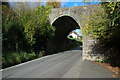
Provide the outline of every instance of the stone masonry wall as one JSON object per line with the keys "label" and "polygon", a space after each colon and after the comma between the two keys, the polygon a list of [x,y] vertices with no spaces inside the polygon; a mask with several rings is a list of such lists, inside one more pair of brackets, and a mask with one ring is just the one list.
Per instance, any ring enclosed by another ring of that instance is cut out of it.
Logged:
{"label": "stone masonry wall", "polygon": [[100,47],[99,49],[98,46],[94,45],[97,43],[97,40],[96,40],[91,37],[89,37],[83,36],[83,60],[87,60],[96,61],[100,61],[104,60],[104,55],[99,53],[101,53]]}

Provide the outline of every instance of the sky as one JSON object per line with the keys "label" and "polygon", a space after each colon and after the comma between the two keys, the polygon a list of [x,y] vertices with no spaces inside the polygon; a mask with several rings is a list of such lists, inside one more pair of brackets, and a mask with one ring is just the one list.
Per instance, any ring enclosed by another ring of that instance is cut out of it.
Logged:
{"label": "sky", "polygon": [[80,36],[82,36],[82,33],[80,29],[76,29],[75,32]]}
{"label": "sky", "polygon": [[[88,5],[87,3],[81,2],[62,2],[62,7],[70,7],[81,6]],[[90,2],[89,4],[98,4],[100,2]]]}

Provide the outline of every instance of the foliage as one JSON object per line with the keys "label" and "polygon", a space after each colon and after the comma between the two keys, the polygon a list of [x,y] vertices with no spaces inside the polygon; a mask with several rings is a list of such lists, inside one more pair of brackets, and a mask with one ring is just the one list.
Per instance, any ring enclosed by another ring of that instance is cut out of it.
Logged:
{"label": "foliage", "polygon": [[[99,38],[103,36],[101,35],[106,35],[104,33],[106,30],[108,26],[107,27],[109,20],[107,18],[107,14],[105,12],[103,8],[99,8],[99,11],[93,11],[91,12],[92,14],[88,16],[86,21],[84,22],[86,27],[82,28],[83,30],[83,35],[86,36],[87,36],[87,35],[95,38]],[[108,34],[106,37],[109,36]]]}
{"label": "foliage", "polygon": [[119,36],[120,28],[120,2],[108,2],[110,3],[106,2],[101,4],[103,5],[103,7],[108,15],[108,19],[110,19],[109,25],[110,25],[108,30],[112,33],[111,35],[106,42],[105,41],[103,46],[107,47],[106,48],[107,59],[108,59],[110,63],[116,66],[120,66],[119,61],[120,63],[120,55],[119,51],[120,53],[120,48],[118,44],[120,41],[120,34]]}
{"label": "foliage", "polygon": [[2,2],[2,5],[7,5],[5,6],[10,7],[9,2]]}
{"label": "foliage", "polygon": [[[7,8],[7,6],[3,6],[3,42],[5,45],[5,47],[11,47],[8,49],[14,50],[18,50],[17,48],[21,46],[21,49],[24,45],[25,48],[33,50],[32,49],[34,44],[38,43],[36,39],[37,38],[39,37],[45,39],[41,41],[46,41],[46,40],[54,35],[55,28],[49,24],[48,19],[48,15],[49,15],[51,11],[51,7],[40,6],[35,9],[36,10],[31,9],[27,8],[29,9],[24,8],[25,6],[21,8],[21,7],[17,10],[15,11],[10,8]],[[44,43],[46,42],[42,42],[40,43]],[[12,47],[16,47],[15,48],[15,49],[14,48]]]}
{"label": "foliage", "polygon": [[66,37],[69,39],[74,40],[80,42],[82,42],[82,37],[83,36],[79,36],[81,39],[78,39],[72,38],[69,36]]}
{"label": "foliage", "polygon": [[[7,66],[15,64],[20,63],[25,60],[25,61],[34,58],[35,55],[45,55],[40,51],[45,51],[46,49],[46,41],[50,38],[54,36],[55,28],[49,24],[48,17],[51,12],[51,7],[49,6],[40,6],[34,7],[34,9],[31,7],[24,5],[24,3],[15,3],[17,4],[17,8],[12,8],[5,5],[2,5],[2,19],[3,31],[2,29],[3,36],[2,34],[3,41],[2,39],[3,47],[3,55],[9,56],[11,57],[7,57],[3,56],[3,62],[4,60],[6,61],[2,63],[5,64]],[[33,52],[36,54],[28,54],[31,53]],[[15,57],[14,61],[12,58],[12,57]],[[10,52],[16,52],[14,53],[8,53]],[[16,62],[14,62],[15,59]]]}
{"label": "foliage", "polygon": [[82,46],[82,42],[77,41],[74,39],[69,39],[69,43],[67,48],[65,49],[68,50],[78,47],[77,48],[81,46]]}
{"label": "foliage", "polygon": [[120,27],[120,2],[103,2],[102,4],[102,8],[98,9],[96,10],[98,11],[92,11],[91,15],[86,19],[86,22],[84,22],[86,27],[83,28],[83,35],[86,36],[90,36],[95,38],[99,40],[97,41],[99,41],[97,45],[101,48],[102,48],[103,51],[106,56],[106,58],[108,61],[109,62],[115,65],[120,66],[119,62],[120,62],[119,50],[120,50],[118,43],[120,42],[120,38],[119,34],[120,30],[119,25]]}
{"label": "foliage", "polygon": [[52,6],[52,8],[60,8],[61,6],[61,2],[57,0],[47,0],[46,5],[47,6]]}
{"label": "foliage", "polygon": [[78,39],[72,38],[69,36],[66,37],[69,39],[69,44],[67,48],[68,51],[69,49],[78,47],[82,46],[82,39]]}
{"label": "foliage", "polygon": [[28,61],[34,59],[41,57],[43,56],[39,56],[34,53],[35,52],[31,53],[21,52],[20,53],[16,52],[8,52],[5,54],[3,54],[2,63],[3,64],[2,67],[4,68],[15,65],[16,64],[20,64],[20,63]]}
{"label": "foliage", "polygon": [[7,50],[13,50],[11,51],[15,50],[18,50],[17,46],[18,48],[17,43],[18,45],[19,41],[21,41],[20,37],[21,39],[23,35],[21,31],[22,31],[22,29],[21,25],[20,25],[18,20],[19,20],[17,15],[15,13],[11,8],[7,8],[9,7],[3,5],[2,10],[3,8],[3,13],[1,14],[3,14],[2,18],[3,22],[2,20],[3,24],[2,22],[3,28],[2,32],[3,34],[2,38],[3,36],[3,52],[5,48],[5,52]]}

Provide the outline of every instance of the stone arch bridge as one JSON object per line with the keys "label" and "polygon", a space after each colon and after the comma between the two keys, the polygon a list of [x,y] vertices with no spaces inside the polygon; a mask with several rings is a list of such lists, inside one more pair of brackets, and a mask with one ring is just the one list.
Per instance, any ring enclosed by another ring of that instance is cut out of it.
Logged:
{"label": "stone arch bridge", "polygon": [[[94,9],[94,11],[98,11],[101,6],[100,4],[95,4],[95,5],[79,6],[75,7],[61,8],[53,9],[51,14],[49,15],[49,19],[51,20],[49,20],[51,24],[52,25],[56,27],[55,37],[53,39],[49,39],[48,43],[47,44],[47,49],[48,51],[52,51],[56,52],[63,51],[67,46],[68,48],[69,39],[68,41],[67,36],[72,30],[77,29],[81,29],[81,31],[83,26],[84,28],[85,23],[84,25],[84,21],[88,18],[83,17],[85,16],[88,17],[86,16],[90,16],[91,13]],[[96,41],[90,37],[87,37],[83,36],[83,58],[86,59],[91,59],[91,56],[93,60],[93,55],[97,55],[95,53],[97,52],[93,51],[94,52],[90,53],[93,47],[91,47]]]}

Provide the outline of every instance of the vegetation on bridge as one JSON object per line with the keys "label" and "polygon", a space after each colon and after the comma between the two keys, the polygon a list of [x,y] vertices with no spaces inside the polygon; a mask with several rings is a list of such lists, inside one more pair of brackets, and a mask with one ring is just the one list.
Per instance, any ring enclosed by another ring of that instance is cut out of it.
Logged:
{"label": "vegetation on bridge", "polygon": [[85,22],[86,26],[86,27],[83,28],[83,35],[86,35],[91,36],[97,39],[98,39],[98,44],[95,44],[100,47],[102,51],[102,55],[103,53],[106,57],[106,60],[110,63],[116,66],[120,66],[120,49],[119,45],[120,39],[120,34],[119,36],[120,32],[120,2],[102,2],[102,8],[98,9],[98,12],[96,12],[92,11],[91,16],[89,16],[87,21]]}
{"label": "vegetation on bridge", "polygon": [[61,2],[58,0],[47,0],[46,6],[47,5],[48,6],[52,6],[54,8],[60,8],[61,6]]}

